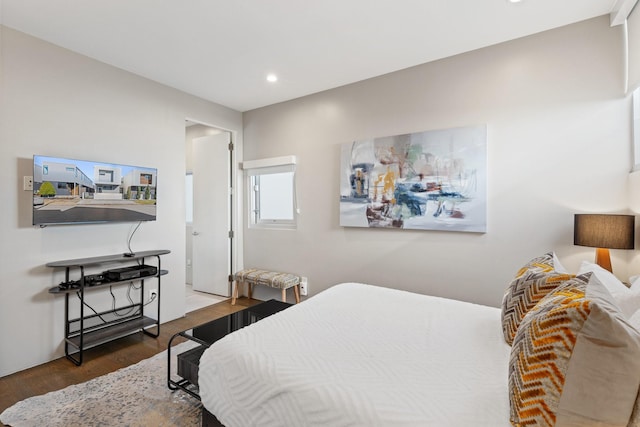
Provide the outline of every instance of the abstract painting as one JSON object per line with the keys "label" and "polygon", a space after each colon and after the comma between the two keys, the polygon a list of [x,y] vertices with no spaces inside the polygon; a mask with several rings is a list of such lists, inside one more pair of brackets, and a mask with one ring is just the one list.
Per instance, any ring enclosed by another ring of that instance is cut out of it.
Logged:
{"label": "abstract painting", "polygon": [[487,176],[486,165],[486,125],[481,125],[421,132],[349,142],[342,144],[340,190],[340,225],[347,227],[388,228],[420,230],[438,230],[486,233]]}

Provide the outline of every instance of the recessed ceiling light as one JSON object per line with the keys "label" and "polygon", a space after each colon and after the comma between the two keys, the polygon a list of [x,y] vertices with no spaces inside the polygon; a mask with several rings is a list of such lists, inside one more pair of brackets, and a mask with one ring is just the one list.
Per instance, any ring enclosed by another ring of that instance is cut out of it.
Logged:
{"label": "recessed ceiling light", "polygon": [[272,83],[277,81],[278,79],[278,77],[274,74],[270,74],[266,76],[267,81],[272,82]]}
{"label": "recessed ceiling light", "polygon": [[522,1],[523,0],[507,0],[511,3],[518,3]]}

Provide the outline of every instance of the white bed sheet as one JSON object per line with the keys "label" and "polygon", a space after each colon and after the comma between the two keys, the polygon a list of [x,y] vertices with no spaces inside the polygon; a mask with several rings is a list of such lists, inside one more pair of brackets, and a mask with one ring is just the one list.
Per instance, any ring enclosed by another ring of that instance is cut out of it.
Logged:
{"label": "white bed sheet", "polygon": [[333,287],[301,303],[227,336],[210,347],[201,358],[198,375],[203,405],[227,427],[269,426],[510,426],[507,384],[510,347],[504,342],[500,325],[500,309],[357,283],[345,283]]}

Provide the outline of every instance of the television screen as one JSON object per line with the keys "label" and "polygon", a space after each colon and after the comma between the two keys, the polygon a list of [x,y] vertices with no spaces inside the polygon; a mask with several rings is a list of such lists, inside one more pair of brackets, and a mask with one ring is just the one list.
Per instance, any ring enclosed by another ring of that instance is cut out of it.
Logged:
{"label": "television screen", "polygon": [[33,225],[42,225],[83,223],[152,221],[156,219],[157,183],[157,169],[153,168],[35,155],[33,159]]}

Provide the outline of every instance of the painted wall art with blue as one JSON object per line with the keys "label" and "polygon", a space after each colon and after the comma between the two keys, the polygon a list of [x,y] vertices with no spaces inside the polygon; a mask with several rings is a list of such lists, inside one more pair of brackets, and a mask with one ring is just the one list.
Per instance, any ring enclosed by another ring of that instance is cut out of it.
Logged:
{"label": "painted wall art with blue", "polygon": [[437,230],[486,233],[487,189],[487,125],[480,125],[440,130],[435,130],[356,141],[342,144],[341,160],[340,225],[347,227],[390,228],[421,230]]}

